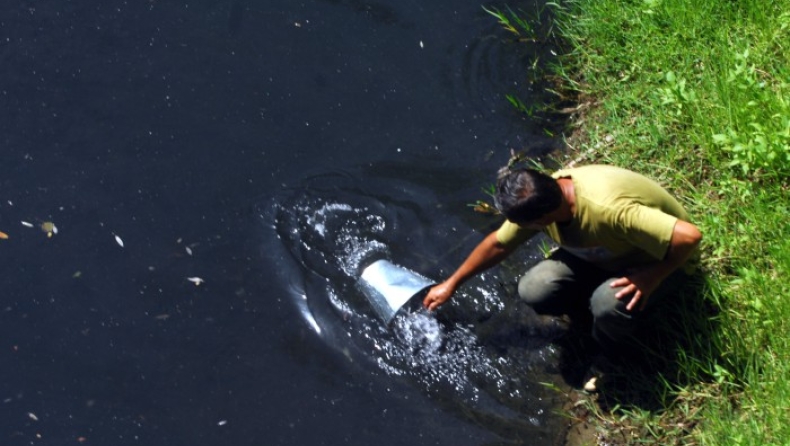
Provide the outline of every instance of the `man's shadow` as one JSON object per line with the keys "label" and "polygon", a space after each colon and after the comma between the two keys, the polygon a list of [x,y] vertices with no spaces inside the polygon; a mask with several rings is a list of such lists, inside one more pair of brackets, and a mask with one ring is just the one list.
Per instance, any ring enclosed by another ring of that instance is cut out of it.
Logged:
{"label": "man's shadow", "polygon": [[688,381],[701,378],[698,373],[686,373],[682,368],[698,358],[703,362],[720,357],[721,353],[711,340],[720,329],[717,316],[720,309],[706,297],[710,295],[707,279],[701,272],[689,279],[675,295],[666,297],[655,304],[636,329],[629,344],[615,350],[602,347],[591,337],[592,319],[591,314],[575,314],[569,331],[557,341],[561,351],[559,368],[564,379],[572,388],[581,389],[592,376],[597,376],[598,405],[602,410],[608,411],[617,406],[624,408],[638,408],[651,411],[662,410],[668,403],[666,389],[682,387],[693,383]]}
{"label": "man's shadow", "polygon": [[[565,383],[572,388],[581,390],[591,377],[597,377],[596,389],[600,408],[606,411],[618,406],[622,408],[639,408],[652,411],[660,410],[668,405],[666,389],[693,384],[690,380],[700,378],[700,373],[685,373],[681,368],[697,358],[703,363],[722,356],[712,340],[720,328],[716,316],[720,309],[706,297],[710,295],[707,279],[701,272],[688,279],[676,293],[658,301],[644,317],[632,337],[633,342],[617,349],[601,347],[592,337],[592,316],[588,308],[578,308],[570,314],[559,317],[539,315],[525,304],[519,303],[509,310],[481,322],[476,329],[478,341],[506,355],[509,347],[536,348],[551,342],[558,347],[559,359],[556,369]],[[453,323],[465,318],[451,311],[438,314],[440,322]],[[507,294],[512,291],[503,286],[502,292]]]}

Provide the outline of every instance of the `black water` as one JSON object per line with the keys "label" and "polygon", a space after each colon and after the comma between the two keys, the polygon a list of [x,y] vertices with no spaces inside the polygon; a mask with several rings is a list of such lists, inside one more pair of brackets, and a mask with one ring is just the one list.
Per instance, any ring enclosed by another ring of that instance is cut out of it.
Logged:
{"label": "black water", "polygon": [[[0,5],[0,229],[10,237],[0,242],[0,444],[307,445],[367,444],[406,445],[553,444],[558,436],[555,395],[539,383],[554,380],[555,350],[540,338],[506,351],[489,349],[475,338],[475,325],[507,304],[506,273],[496,270],[474,282],[441,313],[392,331],[375,319],[354,284],[355,269],[367,255],[385,256],[435,279],[446,275],[496,221],[472,213],[465,204],[476,200],[513,147],[542,155],[560,144],[545,132],[551,123],[517,112],[503,96],[516,93],[526,104],[543,105],[554,99],[532,82],[553,56],[549,40],[516,44],[476,2],[327,0],[69,1],[40,0]],[[537,18],[541,5],[515,4]],[[39,225],[52,221],[58,232],[49,236]],[[539,35],[549,25],[537,21]]]}

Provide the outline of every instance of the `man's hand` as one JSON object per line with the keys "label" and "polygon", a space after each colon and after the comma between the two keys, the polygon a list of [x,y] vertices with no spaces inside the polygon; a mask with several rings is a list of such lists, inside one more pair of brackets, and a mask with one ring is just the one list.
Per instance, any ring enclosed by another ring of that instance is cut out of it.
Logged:
{"label": "man's hand", "polygon": [[633,311],[639,303],[639,311],[644,309],[652,292],[661,284],[661,279],[657,278],[647,270],[643,270],[620,278],[609,284],[613,288],[623,287],[615,295],[616,298],[621,300],[629,296],[633,296],[626,307],[627,311]]}
{"label": "man's hand", "polygon": [[423,300],[423,305],[430,310],[434,310],[447,301],[461,284],[476,274],[497,264],[509,255],[513,249],[512,247],[508,248],[499,243],[497,239],[497,231],[493,231],[483,240],[478,245],[461,265],[448,279],[432,288]]}
{"label": "man's hand", "polygon": [[455,293],[455,288],[448,280],[431,288],[423,301],[424,307],[431,311],[433,311],[448,300]]}
{"label": "man's hand", "polygon": [[643,310],[651,294],[667,276],[686,261],[701,241],[702,235],[696,226],[682,220],[677,220],[675,225],[667,252],[662,260],[652,265],[616,280],[609,285],[613,288],[623,287],[623,289],[617,292],[615,298],[622,299],[632,294],[633,296],[626,309],[631,312],[639,303],[639,310]]}

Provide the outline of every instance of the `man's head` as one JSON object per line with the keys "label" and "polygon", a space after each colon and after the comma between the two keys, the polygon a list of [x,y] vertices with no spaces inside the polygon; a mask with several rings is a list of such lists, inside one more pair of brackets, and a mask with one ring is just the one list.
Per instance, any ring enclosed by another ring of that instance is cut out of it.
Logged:
{"label": "man's head", "polygon": [[562,191],[556,180],[550,176],[532,169],[523,168],[510,171],[497,179],[495,203],[498,210],[509,220],[515,223],[520,224],[535,222],[559,208],[562,202]]}

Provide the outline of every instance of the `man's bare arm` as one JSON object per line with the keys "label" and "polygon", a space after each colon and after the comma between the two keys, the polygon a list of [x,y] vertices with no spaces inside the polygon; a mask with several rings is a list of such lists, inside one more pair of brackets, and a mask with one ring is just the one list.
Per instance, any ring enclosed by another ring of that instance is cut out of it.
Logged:
{"label": "man's bare arm", "polygon": [[496,230],[487,236],[482,240],[461,265],[448,279],[432,288],[424,299],[423,305],[430,310],[433,310],[446,302],[455,292],[460,285],[473,276],[497,264],[506,258],[514,249],[502,245],[497,239]]}
{"label": "man's bare arm", "polygon": [[679,219],[675,224],[667,252],[664,259],[652,265],[611,283],[612,288],[623,287],[615,296],[619,299],[634,294],[626,309],[630,311],[639,303],[639,309],[644,308],[650,295],[660,284],[663,280],[679,267],[685,263],[702,240],[702,235],[697,226]]}

